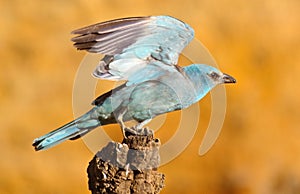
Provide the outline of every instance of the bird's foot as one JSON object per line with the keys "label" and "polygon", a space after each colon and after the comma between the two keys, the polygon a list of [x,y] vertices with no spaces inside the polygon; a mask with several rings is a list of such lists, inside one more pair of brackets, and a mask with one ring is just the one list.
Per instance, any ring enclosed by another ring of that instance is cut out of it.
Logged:
{"label": "bird's foot", "polygon": [[137,128],[137,134],[142,136],[146,136],[153,135],[153,131],[148,127],[145,127],[141,128]]}
{"label": "bird's foot", "polygon": [[123,132],[124,138],[127,138],[129,136],[148,136],[153,135],[153,131],[148,127],[138,128],[135,126],[134,127],[128,128],[124,128]]}
{"label": "bird's foot", "polygon": [[124,127],[126,128],[122,128],[123,135],[126,140],[128,136],[132,135],[136,136],[137,135],[137,131],[136,131],[132,128]]}
{"label": "bird's foot", "polygon": [[152,119],[150,118],[151,119],[147,119],[139,123],[135,126],[133,127],[136,128],[137,131],[142,130],[144,125],[148,124]]}

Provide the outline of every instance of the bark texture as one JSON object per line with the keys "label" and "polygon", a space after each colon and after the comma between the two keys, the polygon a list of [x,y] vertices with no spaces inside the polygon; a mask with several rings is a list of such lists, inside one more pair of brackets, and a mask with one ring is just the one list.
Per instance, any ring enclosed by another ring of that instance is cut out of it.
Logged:
{"label": "bark texture", "polygon": [[115,142],[109,142],[103,149],[98,152],[90,162],[87,170],[89,181],[89,190],[91,190],[92,194],[102,194],[106,193],[113,194],[156,194],[160,192],[164,185],[164,174],[158,172],[157,169],[160,162],[159,151],[160,143],[159,139],[154,139],[152,131],[146,128],[143,131],[142,135],[127,134],[127,138],[121,143]]}

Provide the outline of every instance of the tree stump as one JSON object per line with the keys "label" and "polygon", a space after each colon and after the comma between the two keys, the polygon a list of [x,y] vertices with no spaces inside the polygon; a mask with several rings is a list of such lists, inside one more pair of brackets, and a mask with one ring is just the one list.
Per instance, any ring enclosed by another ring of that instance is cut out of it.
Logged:
{"label": "tree stump", "polygon": [[[98,152],[90,162],[87,170],[89,179],[88,184],[92,194],[158,194],[164,185],[164,174],[157,172],[160,161],[159,153],[160,141],[159,139],[154,139],[153,132],[145,127],[139,135],[130,133],[126,133],[127,138],[124,138],[123,143],[113,142],[109,142],[103,149]],[[133,132],[135,129],[131,128]]]}

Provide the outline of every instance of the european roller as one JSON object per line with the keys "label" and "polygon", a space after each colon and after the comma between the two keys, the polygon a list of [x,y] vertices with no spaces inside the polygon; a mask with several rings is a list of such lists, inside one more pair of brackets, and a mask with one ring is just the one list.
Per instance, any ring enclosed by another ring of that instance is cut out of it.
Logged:
{"label": "european roller", "polygon": [[[117,123],[120,125],[124,135],[127,130],[135,130],[134,133],[138,134],[140,129],[158,115],[186,108],[202,99],[209,91],[219,84],[235,83],[236,81],[232,76],[228,75],[213,67],[203,64],[192,64],[188,66],[182,67],[177,64],[180,53],[189,43],[194,37],[194,30],[187,24],[179,20],[169,16],[150,16],[146,17],[132,17],[112,20],[92,25],[71,32],[76,35],[72,40],[77,49],[95,53],[100,53],[104,55],[103,59],[99,63],[93,74],[97,78],[116,81],[125,80],[125,83],[98,97],[92,102],[93,108],[85,114],[63,126],[45,135],[35,139],[33,143],[35,150],[41,150],[49,148],[66,140],[73,140],[79,138],[99,126]],[[132,128],[126,127],[125,121],[135,120],[138,124]]]}

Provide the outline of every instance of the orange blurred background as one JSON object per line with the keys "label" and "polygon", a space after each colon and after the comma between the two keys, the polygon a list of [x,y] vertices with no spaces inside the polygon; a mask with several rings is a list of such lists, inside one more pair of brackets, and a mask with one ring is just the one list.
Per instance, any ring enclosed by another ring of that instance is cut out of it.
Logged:
{"label": "orange blurred background", "polygon": [[[2,157],[0,161],[0,193],[88,193],[86,168],[93,155],[81,140],[67,142],[46,151],[35,152],[31,145],[33,139],[73,119],[72,102],[72,89],[76,71],[85,53],[76,51],[70,41],[72,30],[89,24],[122,17],[148,15],[171,15],[184,21],[194,27],[196,38],[202,41],[214,56],[221,70],[234,76],[239,82],[235,85],[226,86],[228,99],[225,123],[218,141],[206,155],[200,157],[197,152],[210,116],[210,97],[208,96],[200,102],[201,110],[200,126],[191,144],[178,158],[158,169],[166,175],[166,185],[162,193],[246,194],[250,193],[281,194],[300,193],[300,88],[300,35],[300,0],[262,0],[244,1],[208,0],[204,1],[194,0],[106,0],[42,1],[0,0],[0,57],[1,61],[0,82],[0,121],[1,125],[0,146]],[[104,128],[120,139],[120,131],[115,124]],[[168,130],[160,130],[156,136],[163,141],[167,140]],[[177,118],[176,113],[171,113],[168,118]],[[169,120],[167,128],[175,128]]]}

